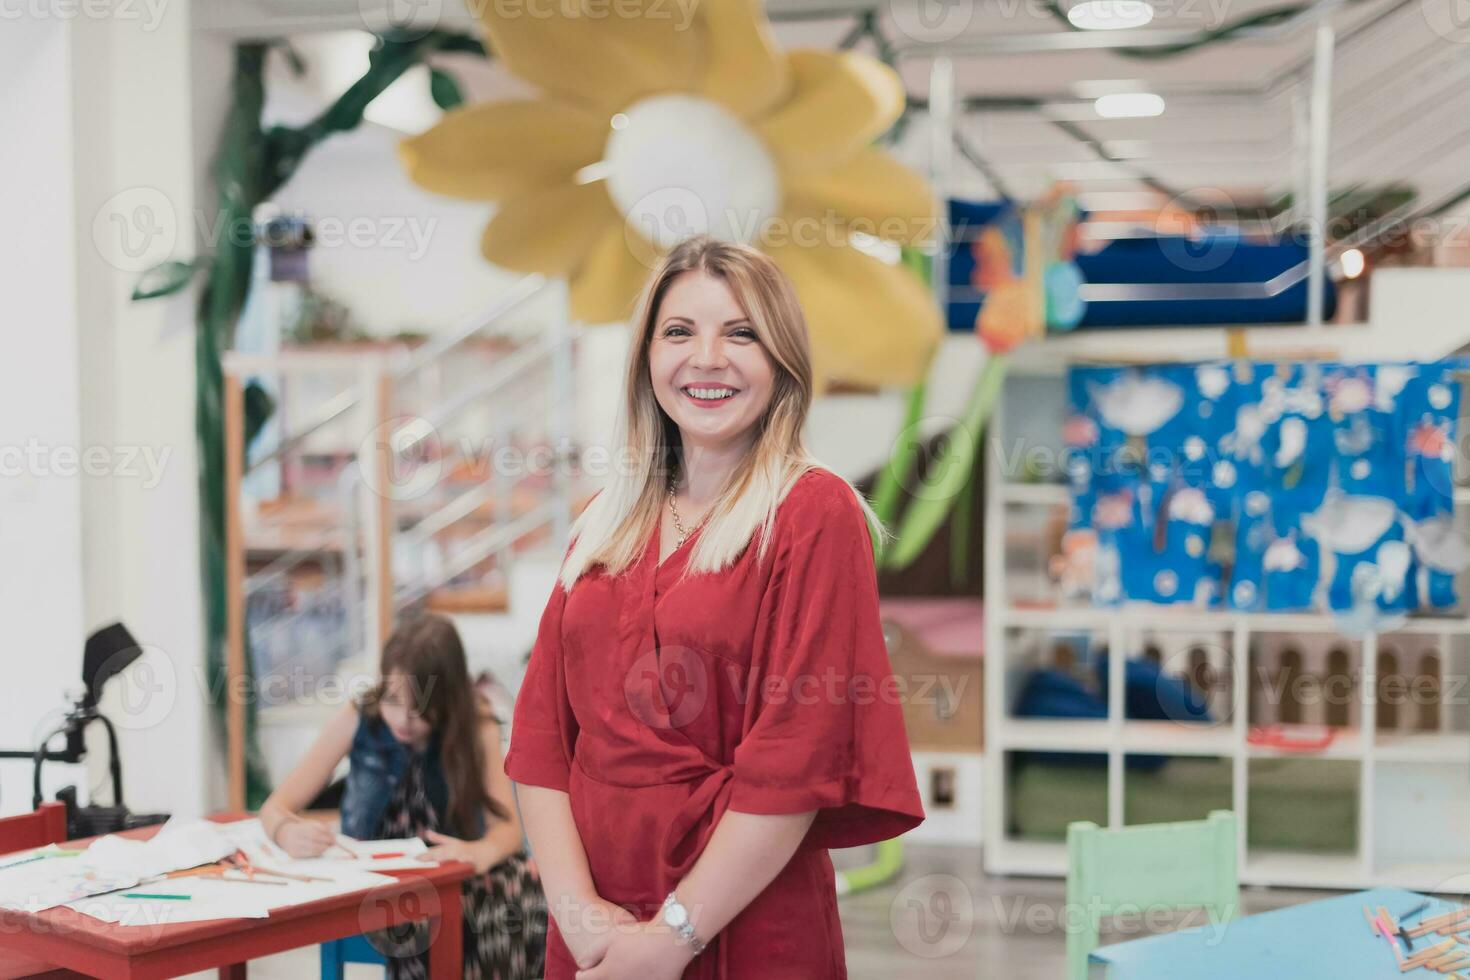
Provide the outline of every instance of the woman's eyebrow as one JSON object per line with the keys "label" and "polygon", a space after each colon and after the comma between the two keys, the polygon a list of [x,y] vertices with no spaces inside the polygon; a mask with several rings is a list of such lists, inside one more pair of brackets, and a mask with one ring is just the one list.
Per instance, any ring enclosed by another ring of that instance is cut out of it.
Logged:
{"label": "woman's eyebrow", "polygon": [[[691,318],[676,314],[665,318],[662,322],[662,325],[667,325],[674,322],[681,322],[693,326],[694,322]],[[739,325],[749,325],[750,321],[748,317],[742,317],[730,320],[724,322],[723,326],[727,327],[731,327]]]}

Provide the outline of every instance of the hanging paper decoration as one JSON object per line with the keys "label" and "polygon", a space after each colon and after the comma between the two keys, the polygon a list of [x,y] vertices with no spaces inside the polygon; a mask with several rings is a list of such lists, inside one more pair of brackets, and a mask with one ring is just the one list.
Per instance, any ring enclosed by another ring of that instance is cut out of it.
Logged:
{"label": "hanging paper decoration", "polygon": [[1106,604],[1134,601],[1188,604],[1245,611],[1332,610],[1348,632],[1388,628],[1408,612],[1454,605],[1454,575],[1470,564],[1470,550],[1453,528],[1452,460],[1459,401],[1458,362],[1365,365],[1231,362],[1073,369],[1068,380],[1073,415],[1066,424],[1067,476],[1074,495],[1073,520],[1053,569],[1066,592]]}
{"label": "hanging paper decoration", "polygon": [[[1049,329],[1200,325],[1204,324],[1301,323],[1307,315],[1308,278],[1283,275],[1310,259],[1307,244],[1293,241],[1262,243],[1243,238],[1234,228],[1185,226],[1189,234],[1151,234],[1108,241],[1093,252],[1077,248],[1083,214],[1070,224],[1043,276]],[[992,300],[997,278],[980,267],[1004,268],[1004,261],[1021,255],[1020,206],[1008,201],[949,201],[952,241],[949,266],[951,296],[947,312],[947,328],[955,333],[972,331]],[[1216,298],[1125,298],[1131,286],[1220,284],[1222,295]],[[1293,285],[1227,298],[1231,286],[1245,283],[1268,284],[1288,279]],[[1330,320],[1336,307],[1336,289],[1330,276],[1323,282],[1324,316]],[[1113,298],[1084,303],[1084,285],[1112,288]],[[1160,218],[1153,227],[1178,228],[1181,222]],[[1019,268],[1007,278],[1020,278]],[[1000,303],[1010,304],[1014,301],[1001,296]]]}
{"label": "hanging paper decoration", "polygon": [[534,97],[458,107],[428,132],[404,142],[400,151],[412,180],[431,191],[499,205],[480,242],[484,256],[499,267],[568,278],[573,316],[591,324],[625,320],[657,257],[678,241],[700,231],[760,247],[794,282],[809,325],[818,382],[838,380],[867,385],[914,384],[924,377],[943,328],[933,296],[910,269],[874,256],[885,244],[915,244],[933,236],[937,205],[925,180],[873,144],[905,110],[904,89],[895,71],[863,53],[777,49],[758,0],[707,0],[683,13],[657,0],[630,0],[622,16],[590,19],[571,7],[552,6],[535,17],[491,3],[474,7],[493,53],[511,72],[540,90]]}
{"label": "hanging paper decoration", "polygon": [[1059,184],[1036,202],[1025,207],[1008,203],[983,216],[972,213],[955,222],[954,233],[960,248],[968,250],[968,281],[963,284],[981,298],[972,325],[990,352],[1005,353],[1027,338],[1039,337],[1048,330],[1070,330],[1081,321],[1086,306],[1079,293],[1084,280],[1074,260],[1081,212],[1065,187]]}

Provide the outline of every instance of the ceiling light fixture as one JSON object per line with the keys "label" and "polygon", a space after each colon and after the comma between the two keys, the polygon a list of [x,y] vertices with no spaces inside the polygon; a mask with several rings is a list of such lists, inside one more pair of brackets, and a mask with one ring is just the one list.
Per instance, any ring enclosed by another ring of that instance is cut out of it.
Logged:
{"label": "ceiling light fixture", "polygon": [[1069,8],[1067,15],[1069,21],[1074,27],[1084,30],[1114,30],[1140,27],[1152,22],[1155,9],[1145,0],[1082,0]]}
{"label": "ceiling light fixture", "polygon": [[1094,108],[1099,117],[1112,119],[1149,117],[1161,115],[1165,108],[1164,98],[1156,94],[1145,92],[1119,93],[1101,96],[1094,103]]}

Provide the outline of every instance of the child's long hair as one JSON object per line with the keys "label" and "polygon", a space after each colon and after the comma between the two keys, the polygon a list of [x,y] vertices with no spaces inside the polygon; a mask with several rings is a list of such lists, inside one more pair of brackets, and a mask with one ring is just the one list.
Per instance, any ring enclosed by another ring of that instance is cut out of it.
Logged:
{"label": "child's long hair", "polygon": [[[640,295],[634,319],[624,387],[625,401],[617,422],[628,465],[616,466],[602,489],[576,519],[571,529],[572,545],[558,575],[568,591],[591,566],[602,565],[611,576],[620,573],[638,558],[661,516],[671,474],[679,471],[682,449],[678,428],[657,402],[649,372],[649,353],[662,300],[675,279],[686,272],[701,271],[724,282],[742,309],[774,366],[773,392],[752,447],[713,502],[685,574],[717,572],[730,566],[755,538],[760,558],[769,546],[778,505],[803,472],[823,465],[806,451],[802,432],[814,393],[808,330],[792,284],[771,259],[753,248],[698,235],[675,246],[653,272]],[[875,530],[888,534],[866,501],[854,488],[853,493]]]}
{"label": "child's long hair", "polygon": [[402,623],[388,639],[381,658],[379,683],[361,700],[364,715],[378,719],[389,675],[398,673],[409,682],[416,712],[431,726],[439,739],[441,764],[449,792],[448,813],[442,815],[449,832],[465,838],[476,837],[476,817],[482,808],[498,819],[508,818],[510,813],[490,796],[484,781],[484,757],[479,729],[482,713],[459,634],[452,623],[442,616],[426,614]]}

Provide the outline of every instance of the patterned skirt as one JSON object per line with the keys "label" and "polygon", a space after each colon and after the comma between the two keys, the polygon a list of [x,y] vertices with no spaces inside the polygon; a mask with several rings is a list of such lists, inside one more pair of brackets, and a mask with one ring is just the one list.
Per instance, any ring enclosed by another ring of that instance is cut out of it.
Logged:
{"label": "patterned skirt", "polygon": [[[541,884],[524,852],[515,853],[488,871],[465,881],[462,890],[463,937],[463,977],[467,980],[537,980],[543,976],[548,917],[547,904]],[[421,836],[428,830],[445,832],[425,789],[422,765],[411,764],[384,816],[378,835],[385,839]],[[424,923],[412,923],[369,934],[369,940],[386,957],[388,980],[428,980],[427,954],[431,938]]]}

